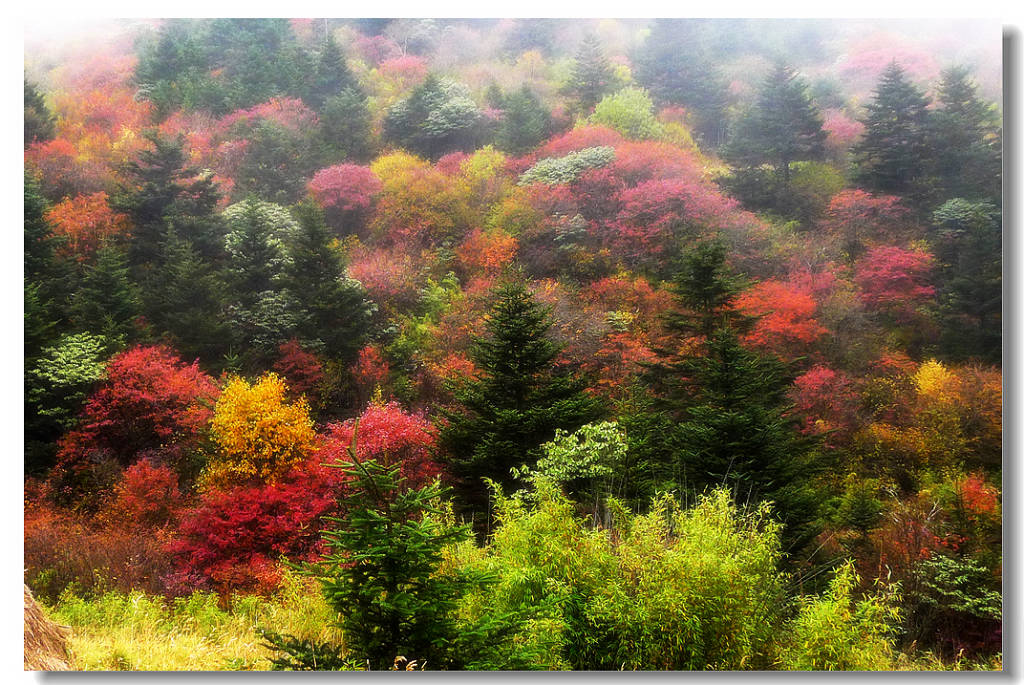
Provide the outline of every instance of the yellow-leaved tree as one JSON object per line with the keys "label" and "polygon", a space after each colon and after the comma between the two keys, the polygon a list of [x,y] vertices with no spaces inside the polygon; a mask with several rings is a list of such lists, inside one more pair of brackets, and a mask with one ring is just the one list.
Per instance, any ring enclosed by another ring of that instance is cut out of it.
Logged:
{"label": "yellow-leaved tree", "polygon": [[224,389],[216,405],[211,425],[212,435],[216,448],[208,462],[202,478],[204,487],[228,487],[232,485],[257,482],[266,483],[274,482],[307,457],[314,447],[315,433],[305,398],[289,403],[286,399],[287,386],[277,374],[267,373],[251,384],[241,377],[232,378]]}

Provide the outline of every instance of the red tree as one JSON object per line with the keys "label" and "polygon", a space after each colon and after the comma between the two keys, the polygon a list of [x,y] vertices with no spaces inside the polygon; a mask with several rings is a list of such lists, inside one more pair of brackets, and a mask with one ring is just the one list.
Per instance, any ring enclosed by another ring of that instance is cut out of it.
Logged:
{"label": "red tree", "polygon": [[865,304],[901,318],[909,318],[913,316],[917,306],[931,299],[935,293],[935,288],[929,283],[934,262],[933,255],[922,249],[905,249],[894,246],[880,246],[872,249],[855,264],[854,280],[861,290],[861,297]]}

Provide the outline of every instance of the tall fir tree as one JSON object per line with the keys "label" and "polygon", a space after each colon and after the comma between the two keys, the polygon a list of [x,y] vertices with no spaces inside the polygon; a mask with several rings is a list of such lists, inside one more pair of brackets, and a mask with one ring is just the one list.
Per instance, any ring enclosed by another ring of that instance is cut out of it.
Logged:
{"label": "tall fir tree", "polygon": [[372,121],[365,95],[357,88],[345,88],[341,92],[326,99],[320,115],[320,135],[324,148],[324,162],[329,164],[351,159],[362,161],[368,160],[373,155]]}
{"label": "tall fir tree", "polygon": [[584,115],[590,113],[596,104],[608,93],[614,90],[615,74],[598,38],[593,34],[588,33],[582,40],[575,56],[570,77],[565,89],[575,100],[578,110]]}
{"label": "tall fir tree", "polygon": [[648,90],[659,104],[681,105],[691,113],[695,132],[704,146],[715,148],[724,142],[728,87],[705,43],[700,23],[694,20],[658,19],[653,23],[649,34],[637,52],[635,59],[635,75],[637,82]]}
{"label": "tall fir tree", "polygon": [[739,498],[775,500],[779,517],[787,524],[787,541],[798,547],[808,540],[816,506],[806,479],[813,475],[814,453],[812,446],[800,437],[785,395],[789,381],[783,364],[742,346],[739,336],[754,320],[734,310],[734,303],[746,282],[727,267],[727,250],[720,241],[707,241],[689,250],[673,283],[676,310],[666,316],[666,329],[675,335],[674,347],[658,350],[663,361],[650,365],[647,377],[654,397],[638,406],[639,414],[626,418],[627,435],[632,425],[638,435],[629,435],[634,458],[644,464],[645,476],[655,489],[682,489],[693,494],[721,484],[731,486]]}
{"label": "tall fir tree", "polygon": [[292,209],[300,227],[289,250],[291,260],[285,278],[296,300],[307,314],[300,336],[307,340],[321,340],[325,354],[333,359],[350,362],[365,342],[370,326],[374,305],[367,300],[364,289],[358,282],[344,277],[344,267],[340,255],[331,245],[334,235],[327,225],[323,210],[311,200],[306,200]]}
{"label": "tall fir tree", "polygon": [[1000,116],[994,105],[985,102],[978,96],[977,86],[971,79],[967,67],[953,66],[944,71],[937,90],[936,107],[932,113],[930,132],[934,153],[931,171],[935,178],[937,195],[943,199],[957,197],[973,200],[984,200],[1001,203],[1001,133]]}
{"label": "tall fir tree", "polygon": [[186,359],[200,359],[207,363],[213,363],[227,352],[228,332],[223,320],[225,284],[219,270],[199,254],[187,239],[181,238],[171,228],[162,247],[162,260],[151,281],[151,286],[143,291],[144,310],[155,334],[168,339],[173,347]]}
{"label": "tall fir tree", "polygon": [[540,445],[552,439],[556,428],[572,431],[600,416],[603,406],[584,392],[585,384],[582,378],[554,366],[562,347],[548,336],[552,321],[549,311],[537,303],[523,284],[514,282],[501,286],[486,322],[487,335],[474,341],[472,359],[481,373],[454,389],[459,408],[442,411],[448,423],[440,431],[440,444],[463,501],[474,512],[477,523],[484,523],[487,489],[482,479],[489,479],[506,488],[514,484],[510,470],[521,465],[534,466],[541,454]]}
{"label": "tall fir tree", "polygon": [[129,216],[133,227],[129,245],[129,258],[137,280],[143,284],[160,260],[160,247],[167,240],[168,227],[173,224],[178,236],[191,242],[197,251],[206,259],[215,260],[223,255],[223,231],[215,211],[220,196],[212,179],[187,164],[183,149],[184,139],[163,136],[154,130],[144,134],[153,147],[140,153],[137,159],[126,164],[122,171],[126,181],[109,200],[112,208]]}
{"label": "tall fir tree", "polygon": [[872,101],[866,104],[865,132],[861,140],[852,148],[857,164],[856,179],[869,189],[884,193],[906,196],[916,200],[922,194],[921,186],[932,152],[929,142],[929,99],[909,81],[902,67],[894,60],[882,74]]}
{"label": "tall fir tree", "polygon": [[824,142],[827,136],[824,130],[821,115],[809,96],[807,85],[794,69],[782,62],[777,62],[761,86],[755,106],[739,122],[725,150],[725,156],[731,162],[742,167],[757,167],[764,164],[772,165],[784,191],[788,190],[792,162],[821,159],[824,153]]}
{"label": "tall fir tree", "polygon": [[329,36],[316,58],[312,68],[309,72],[309,84],[302,100],[310,107],[319,112],[323,109],[325,104],[329,99],[338,95],[347,89],[359,90],[358,83],[348,67],[344,54],[333,36]]}
{"label": "tall fir tree", "polygon": [[939,347],[944,356],[960,361],[977,360],[999,365],[1002,357],[1002,259],[1002,230],[1001,213],[994,205],[984,202],[971,202],[958,197],[946,202],[934,212],[931,241],[938,264],[938,312],[941,329]]}

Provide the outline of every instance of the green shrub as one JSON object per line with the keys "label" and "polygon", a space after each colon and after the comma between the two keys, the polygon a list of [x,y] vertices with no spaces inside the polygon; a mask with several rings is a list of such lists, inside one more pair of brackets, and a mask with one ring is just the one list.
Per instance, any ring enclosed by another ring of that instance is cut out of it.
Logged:
{"label": "green shrub", "polygon": [[545,158],[538,161],[520,176],[518,185],[528,185],[534,183],[542,183],[551,185],[572,183],[585,171],[607,165],[616,158],[614,148],[607,146],[600,146],[583,149],[558,158]]}
{"label": "green shrub", "polygon": [[851,562],[839,568],[826,593],[820,597],[805,599],[797,615],[782,633],[787,639],[780,649],[776,665],[784,670],[884,670],[893,668],[893,638],[899,617],[895,594],[890,591],[855,599],[855,589],[860,582]]}

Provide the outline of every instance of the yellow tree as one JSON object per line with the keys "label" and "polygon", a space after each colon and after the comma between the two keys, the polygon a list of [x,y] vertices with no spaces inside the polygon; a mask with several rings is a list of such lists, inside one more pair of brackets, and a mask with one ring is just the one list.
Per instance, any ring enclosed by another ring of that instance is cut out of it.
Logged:
{"label": "yellow tree", "polygon": [[252,482],[273,483],[310,455],[315,443],[315,433],[305,398],[290,403],[286,401],[287,386],[277,374],[268,373],[251,384],[239,376],[230,380],[217,402],[211,424],[212,435],[216,448],[202,477],[205,487],[222,487]]}

